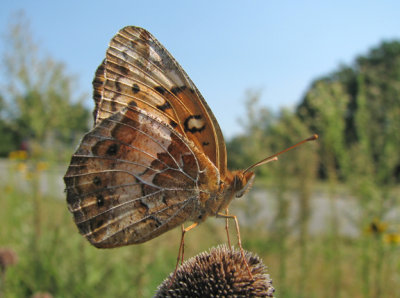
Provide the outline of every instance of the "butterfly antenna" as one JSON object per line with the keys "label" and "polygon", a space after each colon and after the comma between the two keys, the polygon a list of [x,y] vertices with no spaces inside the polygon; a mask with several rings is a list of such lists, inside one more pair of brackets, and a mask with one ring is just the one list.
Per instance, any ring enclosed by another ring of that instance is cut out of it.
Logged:
{"label": "butterfly antenna", "polygon": [[276,157],[290,150],[307,142],[317,140],[319,135],[315,134],[314,135],[308,138],[301,141],[296,144],[285,149],[262,160],[248,167],[243,173],[245,173],[249,171],[254,168],[264,164],[268,163],[272,161],[276,161],[278,158]]}

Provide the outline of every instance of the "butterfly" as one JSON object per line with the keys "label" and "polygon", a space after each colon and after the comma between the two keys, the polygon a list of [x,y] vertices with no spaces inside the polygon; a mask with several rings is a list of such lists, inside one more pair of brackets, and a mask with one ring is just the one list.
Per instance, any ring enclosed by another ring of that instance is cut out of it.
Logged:
{"label": "butterfly", "polygon": [[211,216],[234,218],[238,232],[237,218],[226,211],[233,199],[244,195],[253,183],[255,176],[251,169],[276,157],[270,157],[245,170],[231,171],[227,169],[227,155],[223,135],[216,119],[203,97],[186,73],[167,50],[146,29],[130,26],[122,29],[113,37],[106,52],[106,57],[97,70],[93,82],[95,107],[93,129],[85,135],[73,156],[64,178],[66,189],[68,207],[80,232],[97,248],[110,248],[146,242],[188,221],[194,222],[190,227],[183,229],[181,247],[184,233]]}

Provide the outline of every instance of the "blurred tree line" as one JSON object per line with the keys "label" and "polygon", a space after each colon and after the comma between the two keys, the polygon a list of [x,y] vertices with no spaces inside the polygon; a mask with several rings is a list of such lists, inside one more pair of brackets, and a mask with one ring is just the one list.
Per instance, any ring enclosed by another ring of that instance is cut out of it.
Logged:
{"label": "blurred tree line", "polygon": [[[259,105],[259,93],[248,93],[246,104],[248,113],[241,122],[246,133],[235,137],[228,142],[228,164],[233,168],[245,168],[252,163],[314,133],[319,133],[317,160],[317,173],[319,178],[326,179],[333,178],[342,181],[350,180],[356,175],[373,175],[377,183],[389,184],[399,182],[400,176],[400,41],[383,42],[365,55],[359,56],[351,66],[342,66],[336,71],[313,82],[300,103],[293,112],[285,109],[277,115]],[[268,175],[268,170],[261,168],[259,174]],[[298,164],[303,162],[297,159]],[[312,159],[312,154],[307,158]],[[280,159],[289,158],[285,156]]]}
{"label": "blurred tree line", "polygon": [[6,157],[10,152],[18,150],[25,150],[29,152],[30,157],[63,160],[70,158],[71,148],[76,145],[76,139],[81,137],[88,127],[89,111],[83,104],[84,96],[76,91],[77,85],[74,77],[68,75],[64,64],[56,61],[48,55],[43,55],[37,41],[34,40],[29,23],[23,14],[18,14],[10,25],[5,36],[3,36],[4,50],[2,61],[2,74],[3,80],[0,93],[0,133],[2,137],[0,144],[0,157]]}

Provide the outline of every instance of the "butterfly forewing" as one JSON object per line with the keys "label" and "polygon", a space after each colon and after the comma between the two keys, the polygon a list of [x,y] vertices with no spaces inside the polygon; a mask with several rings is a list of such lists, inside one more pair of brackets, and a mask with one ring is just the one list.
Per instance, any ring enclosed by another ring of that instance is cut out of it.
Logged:
{"label": "butterfly forewing", "polygon": [[94,120],[94,124],[96,124],[97,116],[103,92],[103,87],[105,79],[104,77],[105,65],[105,60],[103,60],[103,61],[97,69],[95,75],[95,77],[92,83],[93,85],[93,98],[95,103],[95,107],[93,113]]}
{"label": "butterfly forewing", "polygon": [[135,106],[160,119],[171,126],[183,136],[192,141],[197,148],[204,153],[219,170],[222,178],[226,171],[226,150],[221,131],[215,118],[202,96],[184,71],[164,47],[146,30],[136,27],[125,27],[112,39],[106,54],[105,62],[98,69],[94,83],[94,94],[96,105],[94,113],[96,124],[128,106]]}
{"label": "butterfly forewing", "polygon": [[80,232],[88,238],[91,243],[98,247],[113,247],[144,242],[188,220],[195,220],[202,215],[203,209],[201,198],[203,192],[216,193],[218,188],[218,171],[205,155],[197,150],[194,144],[184,138],[169,125],[157,118],[136,107],[126,108],[103,120],[84,137],[78,149],[72,158],[70,166],[64,178],[67,186],[67,202]]}

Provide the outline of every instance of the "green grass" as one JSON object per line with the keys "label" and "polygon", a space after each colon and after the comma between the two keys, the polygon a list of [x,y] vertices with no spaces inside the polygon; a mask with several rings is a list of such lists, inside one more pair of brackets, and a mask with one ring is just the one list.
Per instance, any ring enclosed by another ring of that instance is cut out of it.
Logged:
{"label": "green grass", "polygon": [[[0,220],[0,247],[13,249],[18,256],[18,263],[7,268],[0,289],[6,297],[29,297],[38,292],[49,292],[55,297],[151,297],[155,292],[157,287],[174,268],[180,239],[180,229],[175,229],[147,243],[114,249],[102,250],[92,247],[78,232],[69,213],[64,199],[42,194],[37,183],[40,172],[32,171],[27,173],[25,182],[30,186],[30,191],[21,191],[18,168],[10,168],[7,178],[0,186],[1,199]],[[300,242],[299,237],[293,234],[285,234],[281,231],[257,225],[250,227],[242,227],[241,233],[244,248],[261,256],[268,267],[279,297],[400,297],[400,245],[387,245],[382,240],[383,235],[374,235],[364,234],[359,238],[346,238],[331,234],[315,236],[306,235],[306,242]],[[185,259],[219,244],[226,242],[223,221],[212,218],[189,233],[185,239]],[[232,224],[231,240],[236,240]]]}

